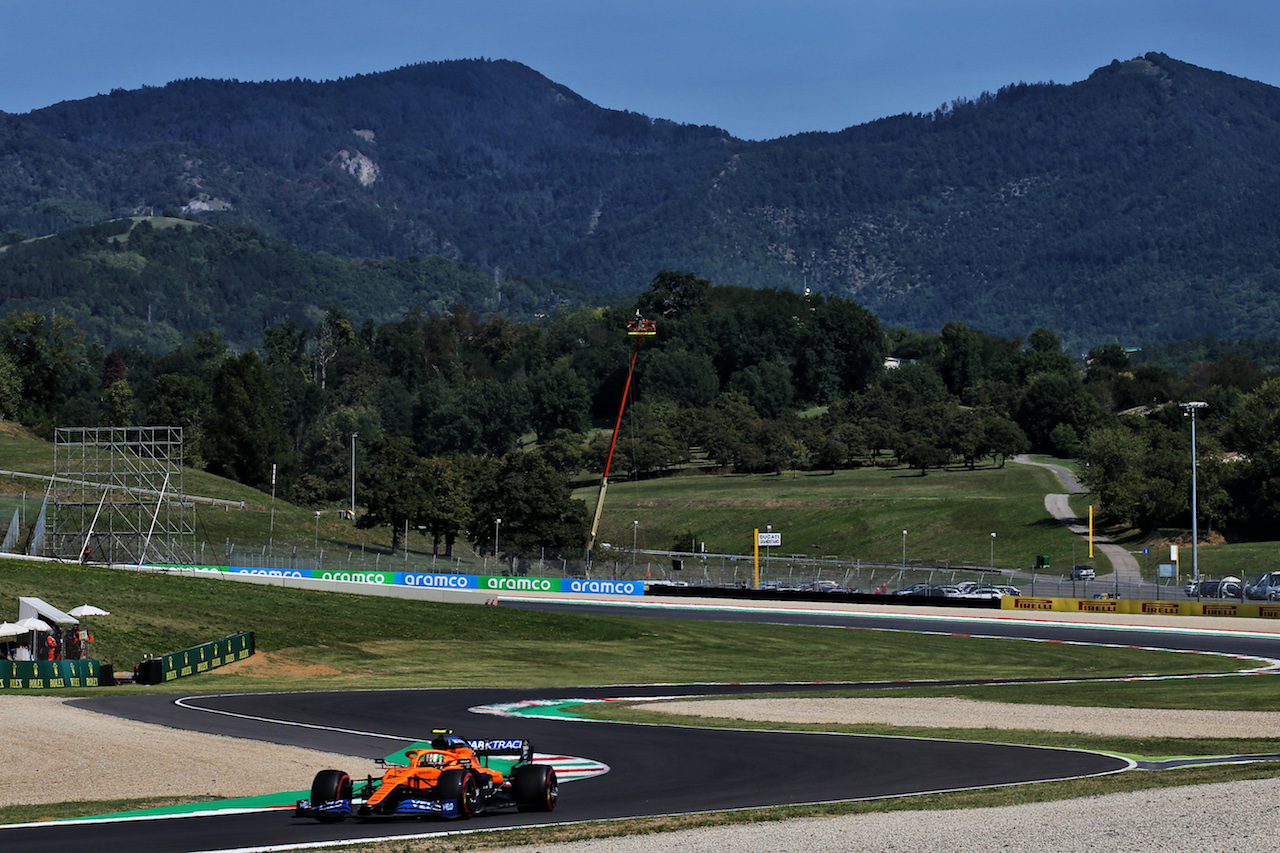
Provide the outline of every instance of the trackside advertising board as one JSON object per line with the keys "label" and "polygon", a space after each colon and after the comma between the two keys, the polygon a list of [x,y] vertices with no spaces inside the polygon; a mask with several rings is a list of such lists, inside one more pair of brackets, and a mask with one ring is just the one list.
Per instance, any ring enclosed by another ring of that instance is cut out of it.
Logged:
{"label": "trackside advertising board", "polygon": [[1242,617],[1270,619],[1280,619],[1280,603],[1208,599],[1168,600],[1087,599],[1023,596],[1004,596],[999,603],[1004,610],[1166,615],[1175,616]]}
{"label": "trackside advertising board", "polygon": [[217,640],[143,661],[139,664],[136,679],[140,684],[157,684],[205,672],[253,656],[255,649],[255,632],[243,632]]}
{"label": "trackside advertising board", "polygon": [[0,661],[0,689],[44,689],[94,687],[99,686],[99,660],[61,660],[57,661]]}
{"label": "trackside advertising board", "polygon": [[517,593],[522,592],[549,592],[554,593],[644,596],[644,581],[633,581],[583,578],[544,578],[540,577],[445,574],[387,571],[284,569],[237,566],[222,567],[210,566],[155,566],[176,570],[261,576],[265,577],[307,579],[362,584]]}

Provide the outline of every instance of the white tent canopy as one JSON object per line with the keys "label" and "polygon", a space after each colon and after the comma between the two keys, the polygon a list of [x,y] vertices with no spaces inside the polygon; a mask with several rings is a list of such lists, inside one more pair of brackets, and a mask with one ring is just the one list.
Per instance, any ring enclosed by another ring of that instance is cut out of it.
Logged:
{"label": "white tent canopy", "polygon": [[41,618],[47,622],[63,625],[78,625],[79,620],[72,616],[56,608],[39,598],[33,597],[19,597],[19,620],[35,617]]}

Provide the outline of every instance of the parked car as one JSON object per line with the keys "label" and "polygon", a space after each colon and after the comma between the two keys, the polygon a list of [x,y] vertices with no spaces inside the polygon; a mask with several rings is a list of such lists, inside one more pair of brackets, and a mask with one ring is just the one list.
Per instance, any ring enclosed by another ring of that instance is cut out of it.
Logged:
{"label": "parked car", "polygon": [[958,597],[959,593],[954,586],[934,584],[915,584],[904,590],[898,591],[900,595],[928,597]]}
{"label": "parked car", "polygon": [[1228,577],[1221,580],[1206,580],[1189,582],[1186,586],[1185,593],[1189,598],[1240,598],[1242,593],[1239,578]]}
{"label": "parked car", "polygon": [[1096,574],[1094,567],[1087,565],[1077,565],[1071,570],[1070,577],[1073,580],[1091,580],[1095,578]]}
{"label": "parked car", "polygon": [[1006,596],[1017,596],[1022,594],[1016,587],[1005,585],[988,585],[976,586],[959,595],[963,598],[990,599],[997,600]]}
{"label": "parked car", "polygon": [[835,581],[827,580],[820,580],[814,582],[802,585],[799,590],[806,592],[848,592],[848,590],[840,586]]}
{"label": "parked car", "polygon": [[1280,571],[1263,572],[1254,582],[1245,586],[1245,594],[1249,599],[1258,600],[1280,600]]}

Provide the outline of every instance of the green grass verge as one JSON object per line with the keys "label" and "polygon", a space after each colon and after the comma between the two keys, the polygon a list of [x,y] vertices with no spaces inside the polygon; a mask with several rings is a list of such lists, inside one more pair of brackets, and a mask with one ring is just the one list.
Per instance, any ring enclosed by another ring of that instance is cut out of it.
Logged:
{"label": "green grass verge", "polygon": [[177,797],[79,801],[34,805],[14,805],[0,806],[0,824],[42,822],[62,820],[147,809],[159,809],[195,803],[215,802],[217,798],[207,796],[203,797]]}
{"label": "green grass verge", "polygon": [[[86,621],[96,639],[91,654],[125,672],[144,656],[181,649],[240,631],[253,630],[264,658],[201,677],[219,680],[219,689],[261,689],[265,678],[278,689],[420,686],[598,684],[628,682],[756,681],[839,681],[1123,676],[1132,673],[1220,672],[1240,668],[1234,661],[1214,656],[914,634],[883,631],[693,621],[627,616],[590,616],[428,602],[257,585],[216,578],[181,576],[0,559],[0,587],[13,596],[34,595],[66,609],[88,601],[112,613]],[[483,649],[483,654],[457,654],[459,648]],[[193,689],[175,681],[173,690]]]}

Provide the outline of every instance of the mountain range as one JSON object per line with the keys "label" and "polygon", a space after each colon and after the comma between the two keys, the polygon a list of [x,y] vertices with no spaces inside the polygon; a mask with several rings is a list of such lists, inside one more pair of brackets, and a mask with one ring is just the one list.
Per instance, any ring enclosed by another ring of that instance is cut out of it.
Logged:
{"label": "mountain range", "polygon": [[115,303],[128,290],[134,317],[165,299],[180,316],[181,281],[197,273],[143,251],[158,240],[130,241],[128,259],[108,258],[115,285],[101,283],[107,220],[167,213],[218,227],[219,239],[203,238],[202,286],[218,290],[230,277],[217,273],[245,240],[315,256],[297,267],[338,264],[350,286],[309,289],[305,271],[291,278],[287,294],[232,289],[172,327],[179,334],[235,314],[242,333],[359,295],[358,315],[440,306],[454,297],[383,289],[416,262],[456,263],[454,289],[476,309],[495,309],[503,281],[517,281],[528,312],[546,311],[558,301],[640,291],[661,269],[684,270],[717,283],[832,294],[857,300],[889,323],[931,331],[952,320],[1008,337],[1049,326],[1072,345],[1155,343],[1198,335],[1280,337],[1280,89],[1152,54],[1107,64],[1076,84],[1018,83],[925,113],[894,116],[834,133],[811,133],[760,142],[740,141],[724,131],[601,108],[517,62],[479,60],[430,63],[326,82],[295,79],[262,83],[195,79],[61,103],[25,114],[0,114],[0,234],[9,245],[0,266],[0,311],[62,301],[107,325]]}

